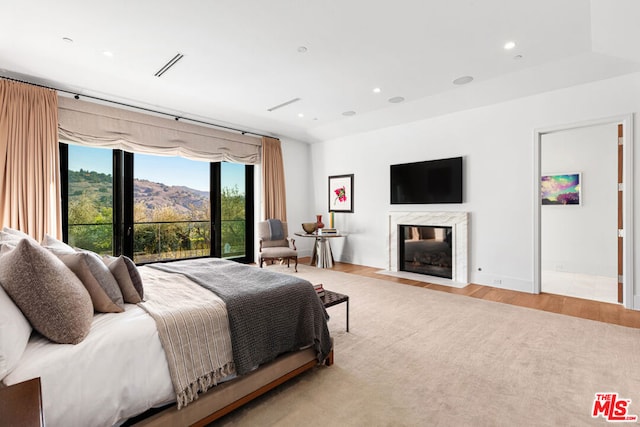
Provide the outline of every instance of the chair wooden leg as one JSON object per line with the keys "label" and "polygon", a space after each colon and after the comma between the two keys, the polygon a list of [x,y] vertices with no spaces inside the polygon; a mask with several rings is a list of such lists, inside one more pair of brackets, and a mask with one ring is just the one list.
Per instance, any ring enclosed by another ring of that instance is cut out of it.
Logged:
{"label": "chair wooden leg", "polygon": [[298,262],[298,258],[296,255],[295,260],[295,272],[297,272]]}

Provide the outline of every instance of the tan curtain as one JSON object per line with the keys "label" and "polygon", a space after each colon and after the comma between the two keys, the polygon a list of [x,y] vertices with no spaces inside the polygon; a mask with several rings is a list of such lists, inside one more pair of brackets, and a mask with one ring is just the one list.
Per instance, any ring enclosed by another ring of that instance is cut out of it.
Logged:
{"label": "tan curtain", "polygon": [[61,212],[59,166],[57,95],[55,91],[8,80],[0,80],[0,212],[2,216],[2,225],[20,230],[41,241],[45,233],[61,238]]}
{"label": "tan curtain", "polygon": [[262,143],[262,171],[263,219],[268,219],[275,218],[285,222],[287,221],[286,210],[286,197],[284,167],[280,140],[263,136]]}

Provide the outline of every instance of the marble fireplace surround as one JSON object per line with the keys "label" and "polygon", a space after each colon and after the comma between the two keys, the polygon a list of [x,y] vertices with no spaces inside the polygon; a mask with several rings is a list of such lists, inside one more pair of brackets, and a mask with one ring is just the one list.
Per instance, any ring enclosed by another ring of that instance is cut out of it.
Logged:
{"label": "marble fireplace surround", "polygon": [[468,212],[429,212],[424,211],[420,212],[389,212],[389,235],[388,242],[389,264],[389,273],[393,275],[408,275],[398,269],[398,225],[441,226],[452,227],[452,252],[453,264],[451,280],[414,273],[407,273],[413,276],[423,276],[425,281],[441,284],[466,286],[468,282]]}

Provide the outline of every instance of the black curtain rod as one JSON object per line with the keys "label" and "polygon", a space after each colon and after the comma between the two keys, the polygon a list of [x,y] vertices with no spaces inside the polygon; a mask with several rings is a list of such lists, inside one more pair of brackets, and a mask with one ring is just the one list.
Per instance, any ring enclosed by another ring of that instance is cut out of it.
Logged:
{"label": "black curtain rod", "polygon": [[10,77],[0,76],[0,78],[7,80],[18,82],[56,91],[74,95],[75,99],[79,99],[80,96],[99,101],[115,104],[126,107],[132,108],[162,115],[172,117],[177,121],[181,120],[187,120],[196,123],[211,126],[241,133],[243,135],[247,134],[262,137],[274,138],[273,136],[261,134],[249,131],[243,130],[190,118],[178,116],[168,113],[147,108],[132,105],[120,102],[97,97],[89,95],[80,95],[79,93],[63,89],[43,85]]}

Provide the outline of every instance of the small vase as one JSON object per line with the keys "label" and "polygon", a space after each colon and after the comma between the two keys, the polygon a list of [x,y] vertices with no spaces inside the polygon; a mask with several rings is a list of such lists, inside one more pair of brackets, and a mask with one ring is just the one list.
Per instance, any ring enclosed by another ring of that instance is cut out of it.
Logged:
{"label": "small vase", "polygon": [[322,221],[322,215],[317,215],[317,229],[320,229],[324,227],[324,223]]}

